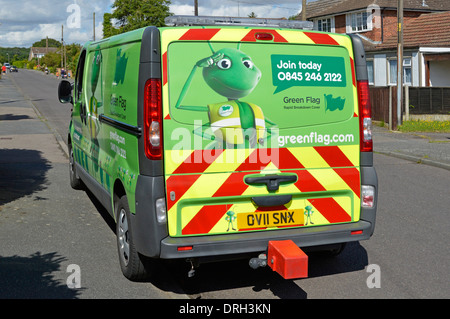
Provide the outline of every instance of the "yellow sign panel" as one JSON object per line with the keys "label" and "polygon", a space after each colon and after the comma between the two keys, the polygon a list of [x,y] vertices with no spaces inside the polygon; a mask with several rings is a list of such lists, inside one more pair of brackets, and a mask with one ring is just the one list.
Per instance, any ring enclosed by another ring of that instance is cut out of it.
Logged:
{"label": "yellow sign panel", "polygon": [[303,225],[304,223],[303,209],[293,209],[291,210],[284,210],[264,212],[240,213],[237,216],[237,223],[238,229],[268,228],[273,227],[288,226]]}

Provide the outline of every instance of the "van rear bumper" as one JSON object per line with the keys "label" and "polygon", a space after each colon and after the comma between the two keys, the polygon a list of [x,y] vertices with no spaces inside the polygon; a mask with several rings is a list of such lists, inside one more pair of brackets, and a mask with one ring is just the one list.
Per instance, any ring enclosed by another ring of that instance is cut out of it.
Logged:
{"label": "van rear bumper", "polygon": [[[369,239],[373,232],[374,225],[367,221],[362,220],[354,223],[324,226],[266,231],[208,236],[185,237],[181,238],[167,237],[161,241],[161,245],[160,258],[169,259],[207,257],[263,252],[267,249],[269,241],[278,240],[292,240],[300,247],[306,247],[328,245]],[[192,250],[183,250],[179,251],[177,247],[183,247],[186,246],[192,246]]]}
{"label": "van rear bumper", "polygon": [[[131,221],[133,226],[135,243],[139,252],[146,256],[167,259],[209,257],[260,252],[267,250],[269,240],[292,240],[301,248],[336,244],[369,239],[373,234],[375,226],[378,197],[378,181],[375,169],[371,167],[360,167],[361,175],[361,185],[375,185],[375,206],[371,208],[361,208],[360,221],[342,224],[333,224],[321,226],[259,231],[206,236],[174,237],[168,236],[167,225],[157,223],[154,210],[154,204],[157,199],[165,196],[163,177],[150,177],[139,175],[136,190],[136,215],[132,215]],[[177,247],[192,246],[191,250],[179,251]]]}

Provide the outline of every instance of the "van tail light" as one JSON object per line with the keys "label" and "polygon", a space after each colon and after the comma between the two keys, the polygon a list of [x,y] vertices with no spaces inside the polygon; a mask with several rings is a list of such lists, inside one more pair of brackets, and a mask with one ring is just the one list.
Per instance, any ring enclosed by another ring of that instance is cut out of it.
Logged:
{"label": "van tail light", "polygon": [[148,79],[145,85],[144,98],[144,127],[145,149],[145,153],[148,158],[152,160],[160,160],[162,157],[162,111],[161,88],[161,79]]}
{"label": "van tail light", "polygon": [[267,32],[264,32],[260,33],[256,33],[255,35],[255,39],[257,40],[268,41],[272,41],[274,38],[273,34]]}
{"label": "van tail light", "polygon": [[370,185],[362,185],[361,188],[361,201],[362,207],[371,208],[373,208],[375,204],[375,187]]}
{"label": "van tail light", "polygon": [[361,81],[357,81],[357,86],[359,106],[360,120],[360,144],[361,152],[373,152],[372,130],[371,107],[370,99],[369,84],[367,80],[363,80]]}

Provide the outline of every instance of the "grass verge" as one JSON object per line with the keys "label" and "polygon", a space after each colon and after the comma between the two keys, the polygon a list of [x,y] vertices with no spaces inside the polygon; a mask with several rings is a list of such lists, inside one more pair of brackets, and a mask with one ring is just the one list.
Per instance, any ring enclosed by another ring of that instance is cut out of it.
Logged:
{"label": "grass verge", "polygon": [[416,121],[404,121],[402,125],[399,127],[399,131],[406,132],[435,132],[446,133],[450,132],[450,121],[428,121],[418,120]]}

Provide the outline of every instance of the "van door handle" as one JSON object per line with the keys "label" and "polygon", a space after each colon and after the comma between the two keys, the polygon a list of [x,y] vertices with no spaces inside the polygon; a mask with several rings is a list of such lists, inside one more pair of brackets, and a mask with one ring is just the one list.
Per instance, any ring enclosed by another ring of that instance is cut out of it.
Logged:
{"label": "van door handle", "polygon": [[268,196],[256,196],[251,198],[254,203],[255,204],[259,207],[275,207],[285,205],[291,201],[292,199],[292,195],[270,195]]}
{"label": "van door handle", "polygon": [[87,122],[86,123],[87,114],[85,106],[82,101],[80,104],[80,115],[82,122],[86,124]]}
{"label": "van door handle", "polygon": [[288,175],[282,174],[284,175],[271,174],[273,175],[255,176],[247,176],[244,178],[244,182],[250,185],[256,185],[265,184],[267,187],[268,191],[277,191],[279,188],[280,184],[288,184],[293,183],[297,181],[297,176],[296,174]]}

